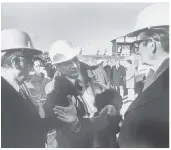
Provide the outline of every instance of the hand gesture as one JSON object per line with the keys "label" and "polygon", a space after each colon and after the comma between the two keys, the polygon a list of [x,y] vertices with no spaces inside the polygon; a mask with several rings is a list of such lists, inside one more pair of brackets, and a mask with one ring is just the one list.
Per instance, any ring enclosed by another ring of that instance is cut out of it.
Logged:
{"label": "hand gesture", "polygon": [[57,118],[62,121],[66,123],[75,123],[77,120],[77,111],[75,107],[72,99],[71,96],[69,96],[67,97],[69,102],[69,106],[68,107],[56,106],[55,107],[53,110],[56,115]]}
{"label": "hand gesture", "polygon": [[116,110],[113,105],[106,105],[101,111],[99,114],[102,115],[112,116],[116,116],[117,114]]}

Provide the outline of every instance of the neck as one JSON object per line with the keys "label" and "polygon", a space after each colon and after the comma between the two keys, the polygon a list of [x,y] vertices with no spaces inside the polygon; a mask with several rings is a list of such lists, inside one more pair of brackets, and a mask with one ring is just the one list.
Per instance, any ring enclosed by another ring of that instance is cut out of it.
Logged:
{"label": "neck", "polygon": [[169,56],[166,52],[166,55],[165,53],[163,54],[157,55],[159,56],[154,58],[156,59],[152,62],[152,64],[151,68],[155,71],[157,71],[157,70],[163,62],[165,59],[169,58]]}

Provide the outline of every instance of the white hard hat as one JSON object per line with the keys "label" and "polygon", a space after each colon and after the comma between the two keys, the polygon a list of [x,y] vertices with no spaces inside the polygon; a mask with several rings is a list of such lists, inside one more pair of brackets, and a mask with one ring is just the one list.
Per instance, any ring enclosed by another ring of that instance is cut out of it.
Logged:
{"label": "white hard hat", "polygon": [[73,43],[63,40],[58,40],[54,42],[50,48],[49,53],[49,57],[51,58],[52,62],[52,64],[55,64],[70,60],[71,59],[78,55],[79,53],[79,49],[77,48],[73,45],[71,44]]}
{"label": "white hard hat", "polygon": [[134,31],[128,34],[127,36],[136,36],[141,32],[147,29],[154,28],[168,28],[169,24],[169,3],[156,3],[158,4],[153,4],[147,7],[140,12],[137,18],[137,20],[136,24],[134,28]]}
{"label": "white hard hat", "polygon": [[34,48],[30,37],[27,33],[19,30],[13,29],[6,29],[1,31],[1,52],[4,52],[16,50],[26,50],[30,53],[36,54],[40,54],[42,53],[41,51]]}

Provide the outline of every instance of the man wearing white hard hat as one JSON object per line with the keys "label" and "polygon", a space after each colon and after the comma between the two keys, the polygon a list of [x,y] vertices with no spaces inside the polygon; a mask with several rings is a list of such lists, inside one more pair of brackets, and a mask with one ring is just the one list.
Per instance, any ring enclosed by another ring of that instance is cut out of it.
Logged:
{"label": "man wearing white hard hat", "polygon": [[1,136],[1,143],[3,148],[38,148],[45,147],[44,133],[45,133],[43,124],[38,112],[36,109],[34,101],[30,98],[29,93],[26,89],[24,82],[26,80],[29,73],[32,62],[32,58],[36,55],[42,54],[40,53],[42,52],[34,48],[31,40],[29,35],[23,31],[12,29],[6,29],[1,32],[1,52],[5,53],[1,58],[1,106],[2,110],[1,119],[1,127],[2,131]]}
{"label": "man wearing white hard hat", "polygon": [[[70,42],[66,41],[61,41],[61,40],[53,43],[49,51],[49,55],[51,58],[52,62],[61,73],[61,76],[55,76],[53,82],[53,86],[52,91],[48,94],[47,98],[47,102],[45,110],[47,116],[52,116],[54,113],[58,115],[58,119],[63,122],[68,123],[72,123],[74,128],[78,130],[74,137],[63,133],[66,138],[68,139],[69,143],[68,147],[91,147],[92,139],[89,138],[89,135],[93,133],[93,130],[99,130],[105,127],[108,123],[107,117],[107,113],[116,113],[114,107],[108,106],[103,109],[101,113],[102,115],[95,118],[88,119],[91,109],[88,104],[83,98],[81,94],[82,88],[81,81],[77,79],[79,75],[80,68],[80,64],[76,55],[80,52]],[[58,105],[52,110],[52,105]],[[77,81],[81,83],[79,85],[77,82],[77,88],[75,84]],[[68,146],[64,143],[63,148]],[[80,127],[80,121],[83,122]],[[67,96],[73,96],[72,97]]]}
{"label": "man wearing white hard hat", "polygon": [[151,5],[146,8],[139,14],[136,26],[135,31],[127,35],[137,37],[137,41],[134,41],[139,44],[139,50],[143,63],[149,65],[154,72],[149,81],[146,85],[143,90],[133,102],[129,107],[125,115],[118,141],[120,146],[120,147],[144,148],[169,148],[169,23],[169,4],[165,3],[159,3],[157,4]]}

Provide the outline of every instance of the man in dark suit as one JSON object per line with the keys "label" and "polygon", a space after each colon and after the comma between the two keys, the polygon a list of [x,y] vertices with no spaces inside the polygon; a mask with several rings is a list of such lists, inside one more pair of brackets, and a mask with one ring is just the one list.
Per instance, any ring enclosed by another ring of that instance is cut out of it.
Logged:
{"label": "man in dark suit", "polygon": [[[142,17],[139,21],[143,18],[147,19],[147,20],[143,20],[146,26],[149,23],[148,27],[153,26],[150,28],[145,28],[145,25],[143,30],[138,30],[128,35],[129,36],[137,36],[137,41],[136,41],[139,45],[139,50],[143,63],[150,65],[154,72],[149,81],[142,91],[135,100],[129,107],[125,115],[124,119],[118,140],[120,147],[125,148],[168,148],[169,146],[169,31],[169,26],[163,22],[160,22],[160,19],[168,20],[167,16],[168,14],[168,8],[167,4],[156,4],[150,6],[142,12],[139,17]],[[151,16],[157,15],[156,21],[157,25],[162,24],[166,26],[156,26],[151,22],[151,18],[148,19],[147,14]],[[140,25],[142,29],[142,21]],[[158,12],[158,14],[155,13]]]}
{"label": "man in dark suit", "polygon": [[30,38],[28,34],[22,31],[17,30],[13,29],[7,29],[2,31],[1,37],[2,41],[2,48],[1,52],[5,53],[1,58],[1,82],[2,86],[1,91],[1,106],[2,110],[1,117],[1,146],[4,148],[41,148],[45,147],[45,137],[44,139],[45,127],[43,121],[40,117],[35,105],[34,101],[29,97],[29,95],[25,89],[24,82],[26,80],[29,73],[32,62],[32,58],[37,54],[41,54],[41,51],[36,50],[33,46]]}
{"label": "man in dark suit", "polygon": [[[1,118],[1,146],[4,148],[41,148],[45,147],[47,130],[51,124],[58,125],[58,121],[55,117],[54,120],[49,120],[45,118],[41,118],[37,109],[35,102],[31,97],[27,88],[24,82],[27,80],[30,70],[32,64],[32,60],[36,55],[40,55],[42,52],[34,48],[30,37],[27,33],[19,30],[11,29],[3,30],[1,35],[2,45],[1,53],[5,53],[1,57],[1,82],[2,86],[1,91],[1,105],[2,109]],[[71,124],[67,124],[70,129],[72,128],[72,122]]]}
{"label": "man in dark suit", "polygon": [[[102,128],[108,124],[108,120],[102,116],[97,119],[88,119],[88,118],[92,112],[92,110],[88,102],[83,98],[82,94],[83,86],[81,80],[78,80],[79,75],[83,72],[82,77],[87,75],[80,69],[86,68],[85,63],[83,68],[81,68],[82,63],[79,62],[77,56],[77,50],[70,42],[62,40],[58,40],[53,43],[49,52],[53,65],[55,65],[57,69],[62,74],[59,76],[54,76],[52,83],[50,88],[52,89],[47,96],[47,101],[45,105],[45,113],[47,118],[56,118],[56,114],[59,121],[58,126],[54,126],[61,134],[57,133],[56,138],[57,143],[60,143],[55,147],[74,147],[87,148],[92,147],[92,140],[91,136],[92,132],[96,127],[92,125],[87,127],[89,131],[83,131],[74,133],[76,134],[71,133],[68,129],[68,125],[66,123],[72,124],[72,123],[76,124],[81,120],[85,121],[84,126],[88,122],[96,122]],[[53,109],[55,105],[59,105],[55,108],[60,108],[55,111]],[[74,97],[68,101],[68,96]],[[63,107],[67,112],[63,114]],[[63,135],[64,139],[60,140],[63,138],[59,135]],[[70,112],[70,108],[72,110],[73,107],[73,112]],[[49,121],[51,125],[53,123]],[[72,116],[72,114],[75,115],[76,116]],[[77,129],[77,124],[76,126]]]}
{"label": "man in dark suit", "polygon": [[112,82],[114,85],[116,90],[117,89],[119,88],[120,94],[123,99],[124,95],[124,81],[123,79],[126,75],[126,71],[124,66],[120,65],[120,60],[116,60],[116,62],[115,66],[112,67]]}

